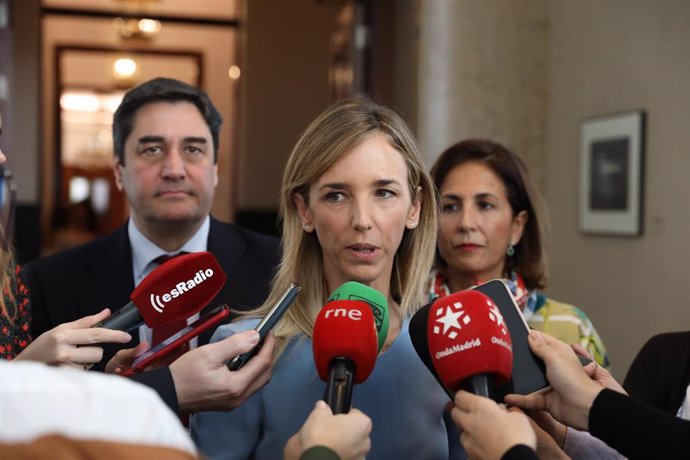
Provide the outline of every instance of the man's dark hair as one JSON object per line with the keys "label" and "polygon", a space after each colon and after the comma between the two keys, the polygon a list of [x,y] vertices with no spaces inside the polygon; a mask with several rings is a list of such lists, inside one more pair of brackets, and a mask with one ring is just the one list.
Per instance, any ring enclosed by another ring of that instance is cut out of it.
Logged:
{"label": "man's dark hair", "polygon": [[219,133],[222,122],[222,117],[211,101],[206,92],[199,88],[177,80],[168,78],[155,78],[139,85],[128,91],[114,114],[112,128],[114,151],[119,163],[125,165],[125,155],[124,148],[126,140],[133,130],[133,121],[139,109],[143,106],[151,103],[160,101],[173,103],[182,101],[191,103],[195,105],[204,119],[211,133],[214,150],[214,162],[216,164],[219,144]]}

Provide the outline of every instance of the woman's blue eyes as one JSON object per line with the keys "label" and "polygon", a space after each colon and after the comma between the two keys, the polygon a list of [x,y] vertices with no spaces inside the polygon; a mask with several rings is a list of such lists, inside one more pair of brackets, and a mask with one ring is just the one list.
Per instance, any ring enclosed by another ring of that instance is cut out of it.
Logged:
{"label": "woman's blue eyes", "polygon": [[332,202],[337,202],[342,201],[343,198],[344,200],[344,194],[341,192],[330,192],[325,195],[326,200]]}
{"label": "woman's blue eyes", "polygon": [[377,197],[384,198],[389,198],[395,196],[395,193],[389,190],[383,189],[379,190],[377,190],[376,195]]}
{"label": "woman's blue eyes", "polygon": [[[343,192],[330,192],[325,195],[325,200],[331,202],[338,202],[342,201],[346,199],[346,194]],[[375,192],[375,197],[380,198],[387,199],[396,196],[395,192],[385,189],[380,189]]]}

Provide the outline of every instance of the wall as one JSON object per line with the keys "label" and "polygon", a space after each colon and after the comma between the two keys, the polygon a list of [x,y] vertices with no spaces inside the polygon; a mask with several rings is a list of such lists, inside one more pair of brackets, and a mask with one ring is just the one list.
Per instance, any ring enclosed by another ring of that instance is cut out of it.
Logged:
{"label": "wall", "polygon": [[[11,157],[8,161],[18,184],[18,203],[23,204],[36,204],[39,192],[38,179],[40,141],[38,117],[40,90],[40,50],[39,46],[40,28],[39,16],[40,4],[39,0],[22,0],[21,7],[15,2],[11,4],[14,35],[14,80],[12,84],[15,91],[13,109],[15,131],[14,136],[13,152],[8,152]],[[11,158],[21,155],[21,160]]]}
{"label": "wall", "polygon": [[315,117],[329,105],[328,92],[329,39],[341,2],[316,2],[312,0],[253,0],[247,2],[246,57],[243,73],[242,112],[242,131],[238,180],[238,210],[272,211],[277,208],[283,167],[299,135]]}
{"label": "wall", "polygon": [[[687,205],[690,187],[687,177],[690,166],[690,140],[687,135],[690,116],[690,3],[683,0],[656,1],[650,0],[583,0],[575,2],[552,0],[549,4],[550,12],[548,152],[546,190],[552,222],[553,240],[550,292],[555,297],[580,306],[590,315],[608,347],[616,376],[622,378],[635,354],[650,336],[663,331],[690,329],[690,303],[687,299],[687,288],[690,283],[690,212]],[[578,123],[585,117],[636,108],[646,109],[648,118],[644,205],[644,235],[640,238],[620,238],[582,235],[577,231],[578,158]]]}
{"label": "wall", "polygon": [[419,84],[418,139],[430,165],[445,148],[458,141],[472,137],[484,137],[499,141],[510,147],[526,161],[535,180],[541,185],[546,130],[548,34],[548,3],[543,0],[495,0],[487,2],[468,0],[431,0],[420,2]]}

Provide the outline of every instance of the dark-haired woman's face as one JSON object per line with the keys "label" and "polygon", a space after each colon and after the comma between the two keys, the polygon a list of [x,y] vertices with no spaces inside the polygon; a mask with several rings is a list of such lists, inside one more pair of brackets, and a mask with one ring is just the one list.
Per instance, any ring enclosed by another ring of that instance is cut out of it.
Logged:
{"label": "dark-haired woman's face", "polygon": [[508,200],[505,186],[499,176],[490,168],[482,163],[471,162],[456,166],[446,176],[440,188],[440,207],[438,243],[441,254],[447,265],[447,275],[452,281],[453,277],[473,284],[503,277],[507,247],[511,244],[516,245],[521,238],[527,216],[524,211],[513,216],[513,211]]}

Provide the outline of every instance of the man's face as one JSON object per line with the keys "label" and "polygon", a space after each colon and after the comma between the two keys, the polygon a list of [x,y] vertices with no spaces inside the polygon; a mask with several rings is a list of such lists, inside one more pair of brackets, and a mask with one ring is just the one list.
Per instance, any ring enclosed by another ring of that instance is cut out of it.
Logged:
{"label": "man's face", "polygon": [[201,114],[193,103],[182,101],[173,103],[162,101],[143,105],[134,116],[133,128],[124,145],[124,166],[115,158],[114,169],[118,189],[124,190],[130,205],[132,218],[139,229],[145,232],[148,227],[164,224],[200,224],[210,210],[218,179],[217,166],[214,162],[214,147],[210,131]]}

